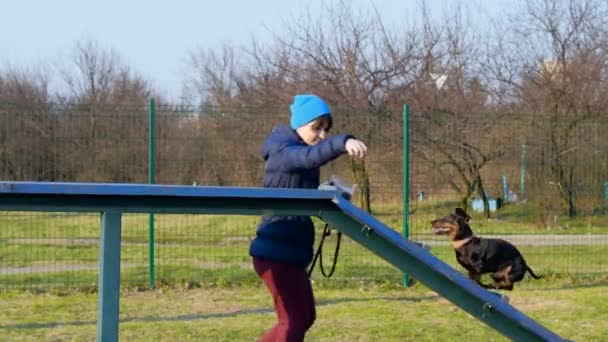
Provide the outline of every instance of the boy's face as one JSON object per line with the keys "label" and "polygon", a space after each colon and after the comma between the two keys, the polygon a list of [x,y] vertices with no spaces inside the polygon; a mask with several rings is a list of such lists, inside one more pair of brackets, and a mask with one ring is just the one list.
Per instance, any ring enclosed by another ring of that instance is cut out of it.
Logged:
{"label": "boy's face", "polygon": [[296,131],[298,134],[307,145],[314,145],[318,143],[326,137],[329,131],[330,127],[330,119],[327,117],[321,117],[308,123],[307,124],[297,128]]}

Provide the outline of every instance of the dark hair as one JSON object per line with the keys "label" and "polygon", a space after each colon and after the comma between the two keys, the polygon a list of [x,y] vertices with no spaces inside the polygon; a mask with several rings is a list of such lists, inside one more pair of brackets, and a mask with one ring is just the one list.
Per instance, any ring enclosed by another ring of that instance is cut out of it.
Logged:
{"label": "dark hair", "polygon": [[330,131],[333,125],[333,120],[331,115],[329,114],[324,114],[315,119],[314,121],[316,125],[322,125],[324,124],[326,126],[325,131]]}

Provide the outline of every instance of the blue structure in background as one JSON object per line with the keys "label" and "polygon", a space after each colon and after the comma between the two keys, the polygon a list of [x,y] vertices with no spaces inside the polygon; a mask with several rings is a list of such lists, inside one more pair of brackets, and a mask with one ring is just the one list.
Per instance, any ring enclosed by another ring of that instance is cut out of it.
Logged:
{"label": "blue structure in background", "polygon": [[416,244],[408,240],[369,214],[353,205],[339,188],[319,190],[219,187],[200,187],[138,184],[0,182],[0,210],[19,211],[101,212],[99,295],[99,306],[97,336],[97,341],[118,341],[119,309],[121,220],[122,213],[162,213],[259,215],[264,214],[317,216],[402,271],[410,274],[428,287],[480,320],[511,339],[525,341],[564,341],[560,337],[500,299],[500,297],[482,288]]}
{"label": "blue structure in background", "polygon": [[[488,203],[490,212],[494,212],[501,207],[501,202],[499,199],[493,198],[488,198]],[[472,210],[478,212],[483,212],[484,208],[483,200],[478,198],[472,200]]]}
{"label": "blue structure in background", "polygon": [[[490,212],[494,212],[509,203],[516,203],[520,201],[519,197],[516,193],[509,189],[508,182],[506,175],[501,176],[502,191],[502,195],[500,198],[496,198],[488,197],[488,204]],[[471,210],[478,212],[483,212],[484,209],[483,200],[479,198],[473,198],[471,205]],[[607,202],[608,200],[608,189],[607,191]]]}

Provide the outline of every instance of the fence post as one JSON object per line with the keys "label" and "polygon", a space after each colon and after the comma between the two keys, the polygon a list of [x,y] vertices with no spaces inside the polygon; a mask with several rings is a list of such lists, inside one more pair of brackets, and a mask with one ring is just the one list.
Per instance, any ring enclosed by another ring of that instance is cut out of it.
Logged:
{"label": "fence post", "polygon": [[[409,126],[410,108],[408,104],[405,104],[403,108],[403,209],[402,207],[403,215],[403,234],[405,239],[409,239],[409,164]],[[403,284],[407,287],[410,285],[409,276],[406,272],[403,275]]]}
{"label": "fence post", "polygon": [[[154,98],[151,98],[149,104],[149,183],[154,185],[155,181],[155,117],[155,103]],[[154,213],[150,213],[149,216],[149,288],[154,290],[154,218]]]}
{"label": "fence post", "polygon": [[[508,180],[506,175],[504,173],[501,178],[502,180],[502,188],[503,186],[502,193],[503,193],[502,198],[502,205],[505,205],[509,200],[509,193]],[[498,210],[498,205],[497,208]]]}
{"label": "fence post", "polygon": [[606,207],[608,210],[608,181],[604,183],[605,193]]}
{"label": "fence post", "polygon": [[520,198],[523,199],[525,198],[525,188],[526,168],[526,144],[522,144],[521,165],[520,186]]}

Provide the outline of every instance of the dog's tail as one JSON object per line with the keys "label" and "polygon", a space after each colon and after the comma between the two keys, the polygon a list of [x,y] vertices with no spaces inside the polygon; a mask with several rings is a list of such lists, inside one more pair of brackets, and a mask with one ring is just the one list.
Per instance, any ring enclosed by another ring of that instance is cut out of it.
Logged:
{"label": "dog's tail", "polygon": [[537,279],[541,279],[543,277],[541,276],[536,275],[530,267],[526,265],[526,269],[530,274],[533,278]]}

